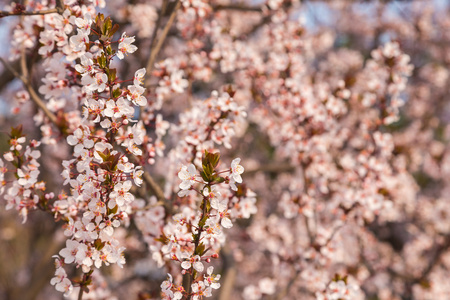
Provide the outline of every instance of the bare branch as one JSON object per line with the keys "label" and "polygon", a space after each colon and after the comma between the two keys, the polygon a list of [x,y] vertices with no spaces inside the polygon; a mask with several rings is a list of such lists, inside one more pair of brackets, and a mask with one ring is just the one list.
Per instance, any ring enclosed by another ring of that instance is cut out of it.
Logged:
{"label": "bare branch", "polygon": [[220,290],[219,300],[225,300],[232,299],[232,293],[237,274],[237,270],[236,268],[234,259],[230,249],[225,245],[221,250],[220,256],[223,262],[223,269],[224,274],[223,275],[222,284]]}
{"label": "bare branch", "polygon": [[150,188],[152,190],[159,201],[163,201],[164,203],[165,198],[164,194],[162,190],[159,186],[150,175],[148,172],[144,172],[143,177],[143,178]]}
{"label": "bare branch", "polygon": [[264,8],[260,7],[252,6],[247,6],[244,4],[231,4],[229,5],[221,5],[213,6],[213,8],[215,11],[224,10],[232,10],[244,12],[262,12]]}
{"label": "bare branch", "polygon": [[288,163],[271,163],[273,164],[268,164],[262,165],[256,168],[250,169],[245,171],[245,174],[248,175],[260,172],[269,173],[280,173],[291,172],[295,171],[295,167],[292,165]]}
{"label": "bare branch", "polygon": [[175,19],[178,8],[179,10],[180,4],[181,4],[179,0],[177,0],[174,8],[172,11],[168,21],[167,22],[162,32],[160,37],[157,42],[157,43],[154,48],[151,49],[150,57],[149,58],[146,69],[148,75],[149,74],[150,74],[153,68],[154,63],[156,59],[157,54],[158,54],[167,35]]}
{"label": "bare branch", "polygon": [[22,81],[30,96],[32,100],[44,113],[49,119],[52,123],[58,126],[57,117],[50,111],[48,109],[44,103],[40,98],[39,96],[33,88],[31,84],[28,80],[28,79],[21,75],[13,68],[2,58],[0,58],[0,60],[6,68]]}
{"label": "bare branch", "polygon": [[59,13],[59,9],[57,8],[52,8],[52,9],[36,11],[15,11],[11,12],[5,11],[0,11],[0,18],[2,18],[8,16],[22,16],[39,15],[43,15],[55,13]]}
{"label": "bare branch", "polygon": [[64,2],[63,0],[56,0],[56,7],[57,11],[59,14],[63,14],[65,9]]}
{"label": "bare branch", "polygon": [[162,4],[161,10],[158,15],[158,18],[155,24],[155,26],[153,30],[152,37],[150,44],[150,49],[151,51],[154,47],[154,44],[156,40],[156,38],[158,31],[159,27],[164,16],[168,5],[168,1],[166,0],[164,0]]}

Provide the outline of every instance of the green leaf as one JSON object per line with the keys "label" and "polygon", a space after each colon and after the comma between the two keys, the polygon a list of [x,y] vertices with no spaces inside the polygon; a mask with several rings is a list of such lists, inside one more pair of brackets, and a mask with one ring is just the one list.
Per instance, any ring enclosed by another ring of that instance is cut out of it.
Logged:
{"label": "green leaf", "polygon": [[116,205],[113,209],[109,209],[108,207],[107,212],[108,215],[112,214],[116,214],[118,210],[118,206]]}
{"label": "green leaf", "polygon": [[195,254],[199,255],[203,255],[204,252],[206,247],[205,246],[203,243],[200,243],[195,250]]}
{"label": "green leaf", "polygon": [[108,55],[112,55],[113,54],[113,50],[111,46],[110,45],[106,47],[106,52]]}
{"label": "green leaf", "polygon": [[17,127],[11,127],[11,133],[10,135],[11,139],[16,139],[21,137],[24,136],[22,132],[23,132],[23,128],[22,125],[18,125]]}
{"label": "green leaf", "polygon": [[207,201],[206,202],[206,212],[209,213],[211,209],[211,204],[209,200]]}
{"label": "green leaf", "polygon": [[110,82],[114,82],[116,78],[116,69],[109,69],[108,76],[108,78]]}
{"label": "green leaf", "polygon": [[208,215],[207,217],[206,213],[200,221],[198,225],[198,227],[204,227],[207,219],[208,219]]}
{"label": "green leaf", "polygon": [[209,178],[208,177],[204,171],[201,171],[200,174],[204,181],[209,182]]}
{"label": "green leaf", "polygon": [[220,153],[218,152],[213,154],[212,153],[211,163],[214,168],[217,167],[218,164],[220,159]]}
{"label": "green leaf", "polygon": [[118,24],[114,24],[114,25],[110,31],[109,35],[110,35],[111,38],[117,31],[120,27]]}
{"label": "green leaf", "polygon": [[222,182],[226,181],[226,179],[222,177],[218,176],[220,177],[215,177],[214,180],[214,182],[218,183],[222,183]]}
{"label": "green leaf", "polygon": [[109,153],[105,153],[98,151],[97,152],[104,162],[108,161],[109,155],[110,157]]}
{"label": "green leaf", "polygon": [[116,88],[118,89],[113,90],[112,94],[113,98],[117,98],[122,94],[122,90],[120,88]]}
{"label": "green leaf", "polygon": [[111,166],[111,170],[114,171],[117,169],[117,166],[120,159],[121,155],[122,154],[118,153],[113,156],[112,155],[111,164],[112,162]]}
{"label": "green leaf", "polygon": [[105,246],[105,242],[102,242],[101,239],[96,239],[94,243],[94,247],[98,250],[100,250]]}
{"label": "green leaf", "polygon": [[104,69],[105,67],[106,69],[107,62],[106,57],[102,54],[98,59],[97,61],[100,67]]}
{"label": "green leaf", "polygon": [[168,237],[163,233],[159,238],[155,238],[155,241],[158,241],[165,245],[167,245],[169,241]]}
{"label": "green leaf", "polygon": [[208,151],[206,149],[204,152],[204,156],[202,158],[202,165],[205,166],[206,166],[208,162],[207,159],[208,155]]}
{"label": "green leaf", "polygon": [[112,26],[112,22],[110,17],[107,17],[105,20],[103,27],[104,29],[104,33],[103,31],[104,35],[105,35],[109,36]]}

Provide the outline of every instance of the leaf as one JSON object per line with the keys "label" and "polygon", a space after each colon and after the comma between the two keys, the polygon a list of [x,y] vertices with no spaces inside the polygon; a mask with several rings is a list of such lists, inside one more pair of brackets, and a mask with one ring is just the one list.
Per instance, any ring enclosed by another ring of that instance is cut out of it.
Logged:
{"label": "leaf", "polygon": [[97,250],[101,250],[105,245],[105,242],[102,242],[101,239],[96,239],[94,242],[94,246]]}
{"label": "leaf", "polygon": [[167,245],[169,241],[168,237],[163,233],[162,234],[159,238],[155,238],[155,241],[158,241],[165,245]]}
{"label": "leaf", "polygon": [[227,180],[225,178],[218,176],[220,177],[215,177],[214,180],[214,182],[219,183],[225,182]]}
{"label": "leaf", "polygon": [[206,247],[205,246],[203,243],[200,243],[195,250],[195,254],[196,254],[201,256],[204,252]]}
{"label": "leaf", "polygon": [[114,82],[116,78],[116,69],[109,69],[108,76],[108,78],[110,82]]}
{"label": "leaf", "polygon": [[98,151],[97,152],[104,162],[108,161],[109,155],[110,157],[109,153],[105,153]]}
{"label": "leaf", "polygon": [[16,139],[21,137],[24,136],[22,132],[23,132],[23,126],[21,125],[16,126],[18,127],[11,127],[11,132],[10,136],[12,139]]}
{"label": "leaf", "polygon": [[120,27],[118,24],[114,24],[114,25],[110,31],[109,35],[110,35],[111,38],[117,31]]}
{"label": "leaf", "polygon": [[116,88],[118,89],[113,90],[112,94],[113,98],[117,98],[122,94],[122,90],[120,88]]}
{"label": "leaf", "polygon": [[112,214],[116,214],[118,210],[118,206],[116,205],[113,209],[109,209],[108,207],[107,212],[108,215]]}
{"label": "leaf", "polygon": [[204,181],[209,182],[209,178],[208,177],[204,171],[201,171],[200,174]]}
{"label": "leaf", "polygon": [[204,227],[207,219],[208,219],[208,215],[207,217],[206,213],[200,221],[198,225],[198,227]]}

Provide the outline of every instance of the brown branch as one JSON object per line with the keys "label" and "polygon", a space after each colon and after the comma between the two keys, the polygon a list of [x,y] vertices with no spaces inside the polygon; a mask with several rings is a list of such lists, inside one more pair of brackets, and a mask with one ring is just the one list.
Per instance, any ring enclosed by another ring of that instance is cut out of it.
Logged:
{"label": "brown branch", "polygon": [[21,16],[40,15],[44,15],[54,13],[60,13],[60,10],[57,8],[52,8],[52,9],[36,11],[15,11],[11,12],[5,11],[0,11],[0,18],[2,18],[8,16]]}
{"label": "brown branch", "polygon": [[161,35],[156,44],[151,50],[150,56],[147,64],[146,69],[147,74],[151,74],[157,55],[159,52],[165,39],[166,39],[168,33],[175,19],[177,11],[182,3],[178,0],[176,0],[176,4],[171,13],[169,19],[166,24],[162,32],[161,31]]}
{"label": "brown branch", "polygon": [[158,31],[160,25],[167,8],[168,4],[168,0],[164,0],[162,4],[160,13],[158,14],[158,18],[155,24],[155,26],[153,30],[152,37],[150,44],[150,49],[151,51],[154,47],[154,44],[156,40],[156,38]]}
{"label": "brown branch", "polygon": [[232,299],[232,293],[237,274],[237,272],[234,259],[230,249],[225,245],[220,252],[220,257],[223,262],[223,278],[220,290],[219,300],[225,300]]}
{"label": "brown branch", "polygon": [[5,68],[1,74],[0,75],[0,91],[1,91],[12,81],[16,78],[15,74],[11,70],[11,69],[17,72],[18,69],[19,71],[20,66],[20,62],[19,60],[15,60],[9,64],[10,68]]}
{"label": "brown branch", "polygon": [[165,201],[165,197],[163,192],[159,185],[157,184],[148,172],[144,172],[143,174],[143,178],[150,188],[155,195],[158,200],[163,202]]}
{"label": "brown branch", "polygon": [[294,276],[290,279],[288,283],[284,288],[284,289],[279,292],[275,299],[278,300],[286,299],[286,297],[288,294],[291,288],[294,284],[297,279],[298,279],[301,272],[301,270],[296,270]]}
{"label": "brown branch", "polygon": [[[49,119],[52,123],[58,126],[57,117],[50,111],[48,109],[44,103],[40,98],[39,96],[33,88],[31,84],[28,80],[28,79],[21,75],[14,69],[2,58],[0,58],[0,60],[7,69],[23,82],[24,85],[30,95],[30,97],[35,104],[40,108]],[[28,74],[27,69],[22,71],[23,72],[24,71]],[[21,63],[21,64],[23,68],[23,64]]]}
{"label": "brown branch", "polygon": [[81,286],[80,288],[77,300],[82,300],[83,295],[84,291],[84,290]]}
{"label": "brown branch", "polygon": [[[147,184],[151,190],[155,195],[159,202],[166,204],[165,201],[166,200],[163,192],[161,188],[152,177],[148,172],[144,172],[143,175],[143,179]],[[134,156],[131,156],[130,160],[135,164],[139,162],[138,158]]]}
{"label": "brown branch", "polygon": [[260,7],[252,6],[247,6],[244,4],[230,4],[228,5],[219,5],[213,6],[213,10],[215,11],[226,10],[233,10],[243,12],[262,12],[264,8]]}
{"label": "brown branch", "polygon": [[291,172],[295,171],[295,167],[292,165],[288,163],[273,163],[271,164],[266,164],[258,167],[247,170],[245,172],[246,175],[254,174],[259,172],[270,173],[278,173]]}
{"label": "brown branch", "polygon": [[64,0],[56,0],[56,8],[58,13],[62,15],[63,14],[65,9]]}

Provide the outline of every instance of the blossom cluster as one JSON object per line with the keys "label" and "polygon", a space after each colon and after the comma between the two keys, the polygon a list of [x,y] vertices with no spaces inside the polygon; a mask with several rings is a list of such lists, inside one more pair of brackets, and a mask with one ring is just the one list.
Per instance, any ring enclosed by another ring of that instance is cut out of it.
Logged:
{"label": "blossom cluster", "polygon": [[[392,18],[397,12],[389,1],[367,4],[367,12],[354,2],[330,1],[320,7],[320,15],[311,18],[317,4],[285,0],[248,1],[211,0],[154,1],[131,3],[123,1],[48,1],[8,5],[0,16],[21,15],[11,33],[11,60],[5,64],[24,84],[26,90],[14,91],[12,110],[24,126],[15,126],[9,133],[0,162],[0,193],[8,210],[17,210],[24,221],[34,222],[33,210],[42,210],[64,228],[52,237],[63,245],[54,255],[56,269],[50,284],[71,299],[152,298],[198,300],[209,297],[256,299],[445,299],[450,292],[444,279],[449,275],[450,224],[448,216],[448,198],[450,167],[450,132],[448,108],[448,11],[434,11],[433,5],[405,4],[409,8]],[[9,238],[8,231],[1,229],[0,240]],[[334,16],[322,25],[322,15]]]}

